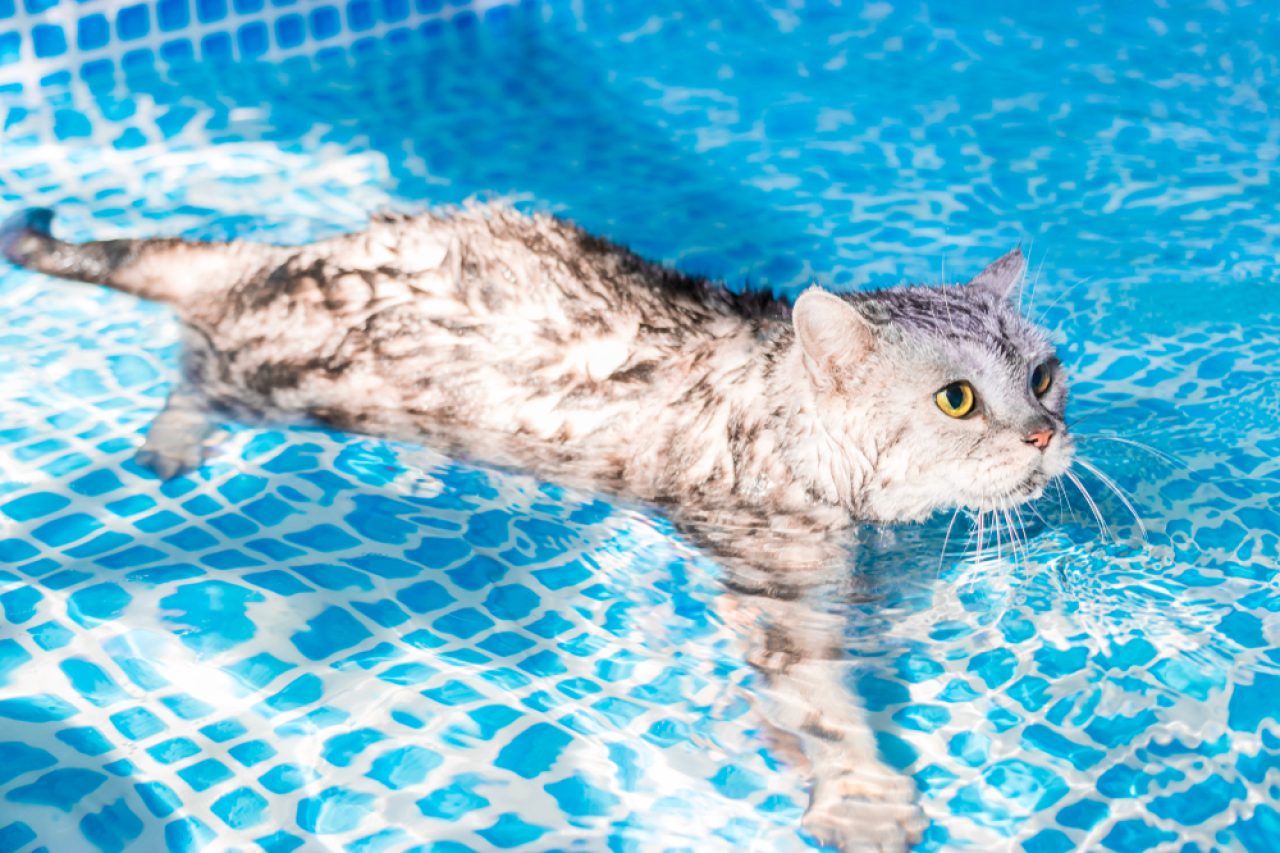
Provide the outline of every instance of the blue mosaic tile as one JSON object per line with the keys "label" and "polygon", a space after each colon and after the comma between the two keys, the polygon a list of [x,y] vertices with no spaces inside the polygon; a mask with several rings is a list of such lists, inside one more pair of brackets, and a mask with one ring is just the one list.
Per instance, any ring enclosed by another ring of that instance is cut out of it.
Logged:
{"label": "blue mosaic tile", "polygon": [[234,790],[222,796],[211,805],[211,810],[231,829],[241,830],[261,825],[266,821],[266,814],[269,803],[263,796],[251,788],[243,787]]}
{"label": "blue mosaic tile", "polygon": [[[1148,547],[1106,541],[1080,495],[1051,493],[1027,520],[1027,553],[979,562],[961,548],[941,554],[945,524],[932,522],[867,549],[865,573],[892,608],[853,607],[848,649],[886,761],[914,776],[932,824],[919,849],[1269,849],[1280,828],[1273,777],[1280,764],[1280,601],[1272,583],[1280,558],[1280,450],[1274,397],[1280,353],[1269,289],[1274,283],[1276,13],[1267,4],[1082,6],[932,9],[916,3],[723,11],[710,4],[474,4],[436,0],[161,0],[119,3],[0,0],[0,195],[9,207],[55,203],[71,236],[155,233],[300,242],[357,227],[368,210],[509,192],[685,268],[791,293],[815,279],[839,288],[939,278],[1022,240],[1042,270],[1026,293],[1028,311],[1054,329],[1074,382],[1084,453],[1132,495],[1150,530]],[[175,327],[164,311],[115,295],[2,271],[0,349],[6,391],[0,409],[0,689],[0,775],[0,849],[413,849],[551,849],[584,832],[615,849],[802,849],[803,780],[767,744],[738,694],[758,688],[715,611],[715,567],[675,545],[669,524],[588,495],[450,461],[430,451],[310,429],[235,426],[202,471],[164,486],[128,460],[175,372]],[[1089,478],[1108,524],[1128,530],[1125,507]]]}
{"label": "blue mosaic tile", "polygon": [[11,803],[25,805],[49,806],[64,812],[70,812],[82,800],[105,782],[107,777],[100,773],[80,768],[58,768],[49,771],[28,784],[10,788],[4,795],[4,799]]}
{"label": "blue mosaic tile", "polygon": [[349,832],[359,826],[372,810],[375,799],[372,795],[337,787],[331,787],[298,802],[297,824],[304,830],[317,835],[331,835]]}
{"label": "blue mosaic tile", "polygon": [[7,783],[32,771],[48,767],[56,763],[56,758],[47,751],[18,742],[1,742],[0,747],[0,756],[4,759],[3,768],[0,772],[0,779]]}

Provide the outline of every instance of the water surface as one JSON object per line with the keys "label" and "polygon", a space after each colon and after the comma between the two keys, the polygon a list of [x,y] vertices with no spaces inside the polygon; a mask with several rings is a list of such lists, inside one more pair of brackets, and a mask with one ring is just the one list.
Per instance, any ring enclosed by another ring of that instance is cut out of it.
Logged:
{"label": "water surface", "polygon": [[[977,540],[968,520],[949,521],[869,534],[858,564],[878,598],[849,609],[850,688],[869,706],[887,759],[915,777],[932,824],[921,849],[1266,849],[1279,832],[1280,692],[1280,355],[1277,19],[1269,4],[921,4],[663,3],[501,7],[484,15],[386,1],[323,14],[252,5],[167,32],[168,12],[152,11],[144,37],[117,19],[107,45],[0,67],[0,193],[6,207],[54,205],[61,233],[77,238],[158,233],[300,242],[359,227],[371,209],[456,202],[481,193],[556,212],[686,270],[792,294],[814,280],[835,288],[960,280],[1019,242],[1033,260],[1023,308],[1053,329],[1074,384],[1073,417],[1084,454],[1133,502],[1148,536],[1095,475],[1082,476],[1109,531],[1070,484],[1023,513],[1022,542]],[[749,701],[758,685],[714,607],[717,571],[656,516],[519,476],[470,467],[427,450],[316,430],[233,427],[210,466],[163,486],[129,459],[174,377],[177,327],[166,310],[101,290],[0,272],[0,717],[0,849],[185,848],[212,838],[242,847],[412,848],[800,849],[812,843],[795,829],[806,798],[801,778],[774,755]],[[46,15],[74,46],[81,29],[70,5]],[[221,31],[235,56],[267,51],[257,63],[219,62]],[[31,17],[0,23],[28,34]]]}

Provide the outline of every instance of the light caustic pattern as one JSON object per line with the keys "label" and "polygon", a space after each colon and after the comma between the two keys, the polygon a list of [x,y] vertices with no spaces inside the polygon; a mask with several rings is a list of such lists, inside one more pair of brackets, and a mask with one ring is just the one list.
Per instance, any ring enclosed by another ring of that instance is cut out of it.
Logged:
{"label": "light caustic pattern", "polygon": [[[305,3],[205,0],[125,4],[0,0],[0,193],[5,207],[53,205],[69,237],[163,234],[303,241],[359,226],[369,211],[496,194],[560,213],[684,269],[791,292],[815,279],[834,288],[960,278],[1020,241],[1033,258],[1024,307],[1054,330],[1072,382],[1081,453],[1129,499],[1148,529],[1145,545],[1125,503],[1095,474],[1079,471],[1109,532],[1070,483],[1023,513],[1020,544],[987,533],[979,563],[971,520],[868,533],[859,560],[876,600],[849,610],[850,689],[868,705],[887,760],[915,777],[930,824],[922,850],[1270,850],[1280,833],[1280,588],[1280,356],[1277,19],[1269,4],[980,4],[796,4],[624,3],[479,6],[403,0]],[[176,325],[165,310],[103,291],[5,270],[0,290],[0,850],[155,849],[797,849],[813,845],[796,827],[807,796],[798,772],[774,754],[751,704],[757,684],[716,612],[716,566],[683,545],[662,519],[524,477],[472,467],[421,449],[317,430],[232,426],[209,466],[165,485],[129,461],[175,375]]]}

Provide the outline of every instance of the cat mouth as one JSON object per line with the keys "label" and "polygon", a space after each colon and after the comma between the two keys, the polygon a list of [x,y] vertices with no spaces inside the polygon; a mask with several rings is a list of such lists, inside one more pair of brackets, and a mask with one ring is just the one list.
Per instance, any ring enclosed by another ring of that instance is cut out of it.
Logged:
{"label": "cat mouth", "polygon": [[1021,503],[1036,499],[1042,494],[1050,478],[1042,472],[1037,471],[1022,482],[1010,493],[1009,497]]}
{"label": "cat mouth", "polygon": [[999,491],[989,492],[973,503],[972,508],[982,512],[994,510],[1006,509],[1032,501],[1040,497],[1051,478],[1047,473],[1040,469],[1036,469],[1011,486]]}
{"label": "cat mouth", "polygon": [[1000,509],[1023,504],[1037,499],[1042,496],[1047,485],[1070,467],[1071,447],[1068,437],[1064,435],[1057,453],[1050,453],[1042,455],[1036,464],[1025,475],[1003,490],[994,489],[987,493],[992,496],[980,501],[982,510]]}

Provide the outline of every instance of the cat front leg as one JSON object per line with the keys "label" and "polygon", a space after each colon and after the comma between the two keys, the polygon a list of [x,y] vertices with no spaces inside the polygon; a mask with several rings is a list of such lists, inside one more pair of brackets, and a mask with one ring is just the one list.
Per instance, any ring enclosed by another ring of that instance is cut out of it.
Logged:
{"label": "cat front leg", "polygon": [[755,596],[742,602],[744,614],[752,614],[748,660],[767,683],[759,702],[764,720],[799,746],[810,771],[811,794],[802,825],[822,843],[842,851],[903,851],[919,840],[927,824],[917,805],[913,782],[879,758],[874,736],[858,700],[844,679],[850,665],[840,650],[843,623],[836,615],[822,612],[820,604],[804,598],[790,600]]}
{"label": "cat front leg", "polygon": [[883,762],[862,705],[847,679],[851,664],[845,651],[846,603],[866,595],[852,571],[857,546],[851,531],[835,529],[813,516],[764,515],[746,511],[685,523],[684,531],[717,556],[723,567],[726,595],[720,600],[725,621],[744,640],[747,660],[765,684],[755,697],[760,714],[780,754],[807,772],[811,795],[803,820],[804,828],[825,845],[844,851],[904,851],[919,840],[928,823],[916,804],[916,792],[911,779]]}
{"label": "cat front leg", "polygon": [[911,780],[879,759],[874,736],[858,703],[842,677],[846,667],[835,661],[815,661],[796,665],[791,673],[775,678],[772,690],[780,701],[787,692],[805,697],[804,720],[800,724],[800,743],[809,760],[812,777],[810,800],[802,824],[823,844],[845,851],[903,851],[919,840],[927,824],[916,803],[916,790]]}
{"label": "cat front leg", "polygon": [[143,446],[136,453],[134,459],[139,465],[149,469],[162,479],[168,480],[200,467],[206,455],[206,442],[213,430],[206,399],[193,385],[183,382],[173,387],[162,410],[149,425]]}

